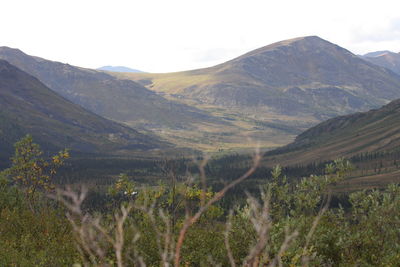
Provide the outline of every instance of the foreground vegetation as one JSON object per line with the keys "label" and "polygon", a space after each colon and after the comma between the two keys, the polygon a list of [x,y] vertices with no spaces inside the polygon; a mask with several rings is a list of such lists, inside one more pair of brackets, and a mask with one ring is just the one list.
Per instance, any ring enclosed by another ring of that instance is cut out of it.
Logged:
{"label": "foreground vegetation", "polygon": [[53,190],[52,181],[59,168],[68,157],[68,151],[63,151],[48,159],[44,159],[38,146],[33,143],[29,136],[17,143],[11,167],[0,174],[0,266],[71,266],[75,264],[87,266],[260,266],[396,266],[400,260],[400,186],[390,185],[382,190],[373,189],[355,192],[348,195],[345,202],[339,201],[332,202],[332,191],[346,176],[352,167],[348,161],[341,159],[327,165],[324,174],[289,180],[278,165],[271,172],[271,178],[264,180],[257,193],[253,192],[242,199],[225,198],[231,189],[240,190],[240,182],[247,179],[257,170],[260,156],[256,155],[248,171],[238,178],[225,179],[225,184],[212,187],[206,186],[207,160],[198,161],[196,172],[193,168],[185,175],[177,175],[174,168],[166,166],[164,170],[165,178],[162,183],[150,186],[140,186],[132,182],[132,176],[122,174],[108,190],[106,197],[107,201],[100,210],[85,204],[86,190],[59,189]]}

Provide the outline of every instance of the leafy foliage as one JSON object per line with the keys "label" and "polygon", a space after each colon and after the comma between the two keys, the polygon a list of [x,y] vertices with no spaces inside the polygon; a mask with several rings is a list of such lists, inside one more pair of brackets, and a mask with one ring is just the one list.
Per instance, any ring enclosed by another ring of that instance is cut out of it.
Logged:
{"label": "leafy foliage", "polygon": [[[348,194],[349,207],[329,207],[331,192],[353,167],[346,159],[339,159],[327,165],[324,175],[314,175],[295,180],[283,176],[283,170],[279,165],[271,170],[271,179],[266,179],[259,196],[248,195],[246,204],[237,206],[230,211],[217,204],[211,205],[188,230],[182,246],[180,264],[186,266],[208,266],[213,265],[234,266],[397,266],[400,259],[400,185],[391,185],[383,190],[364,190]],[[100,214],[91,214],[80,208],[85,194],[78,195],[65,191],[61,199],[68,209],[67,213],[54,202],[44,197],[42,193],[51,188],[50,181],[56,170],[69,155],[64,151],[47,160],[43,159],[40,148],[32,142],[32,138],[28,136],[16,144],[16,152],[12,160],[13,166],[0,174],[0,266],[70,266],[75,263],[102,266],[158,266],[162,263],[172,263],[179,234],[187,219],[206,202],[216,195],[212,188],[201,189],[201,183],[185,182],[172,175],[166,181],[155,186],[137,186],[127,174],[120,175],[110,190],[110,199],[119,200]],[[120,195],[128,195],[133,192],[138,192],[134,197],[114,198]],[[35,209],[31,209],[31,197],[35,202]]]}
{"label": "leafy foliage", "polygon": [[75,248],[70,226],[65,219],[64,210],[43,196],[42,192],[51,189],[51,178],[68,154],[65,150],[48,161],[41,158],[42,153],[37,145],[33,143],[29,135],[16,144],[16,152],[12,160],[14,165],[10,168],[0,173],[0,266],[70,266],[79,259],[79,255]]}
{"label": "leafy foliage", "polygon": [[30,206],[33,209],[36,193],[40,190],[49,191],[53,189],[52,180],[53,176],[55,175],[58,168],[63,165],[64,161],[69,158],[69,154],[67,150],[60,151],[58,154],[53,156],[50,161],[42,158],[43,153],[40,149],[39,145],[35,144],[31,136],[28,135],[15,144],[15,153],[12,159],[12,166],[3,172],[3,175],[10,178],[21,187]]}

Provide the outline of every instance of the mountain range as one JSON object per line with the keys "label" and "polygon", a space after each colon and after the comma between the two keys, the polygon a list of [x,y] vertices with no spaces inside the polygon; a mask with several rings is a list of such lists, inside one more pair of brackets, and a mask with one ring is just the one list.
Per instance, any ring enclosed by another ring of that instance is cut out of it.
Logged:
{"label": "mountain range", "polygon": [[0,47],[0,58],[5,60],[24,71],[36,77],[47,86],[59,94],[73,102],[80,105],[93,112],[107,118],[133,125],[139,124],[166,125],[170,125],[178,127],[185,121],[195,122],[207,117],[203,112],[182,104],[166,100],[139,84],[135,82],[127,80],[119,80],[106,73],[99,71],[77,67],[28,55],[19,50],[6,47]]}
{"label": "mountain range", "polygon": [[33,135],[35,141],[42,145],[46,151],[55,151],[64,148],[68,148],[75,152],[90,153],[118,154],[124,152],[145,151],[143,150],[166,148],[167,144],[149,135],[145,135],[125,126],[101,117],[65,99],[47,87],[36,78],[26,73],[4,60],[0,60],[0,157],[4,160],[13,152],[13,143],[28,133]]}
{"label": "mountain range", "polygon": [[[230,149],[252,148],[258,142],[263,148],[270,149],[287,144],[294,140],[296,135],[320,122],[333,117],[377,108],[400,96],[400,76],[393,71],[364,59],[341,47],[315,36],[308,36],[283,41],[263,47],[226,62],[213,67],[182,72],[158,74],[146,73],[107,72],[81,68],[28,55],[19,50],[6,47],[0,47],[0,57],[40,80],[48,87],[69,100],[101,116],[108,118],[144,132],[153,132],[160,137],[181,147],[190,147],[206,151],[214,151]],[[380,52],[367,57],[379,57]]]}
{"label": "mountain range", "polygon": [[347,50],[315,36],[308,36],[275,43],[253,51],[222,64],[209,68],[178,73],[156,74],[147,73],[115,74],[117,76],[138,81],[153,91],[162,92],[176,97],[224,107],[239,107],[245,110],[253,110],[279,115],[294,116],[298,118],[310,116],[318,121],[335,116],[369,109],[374,107],[378,107],[400,96],[400,76],[394,74],[381,67],[361,59]]}
{"label": "mountain range", "polygon": [[167,99],[150,90],[138,83],[128,80],[120,80],[103,71],[87,69],[28,55],[17,49],[6,47],[0,47],[0,59],[6,60],[15,66],[37,78],[52,90],[69,100],[101,116],[124,124],[130,127],[146,132],[151,131],[176,144],[181,147],[190,146],[185,144],[186,132],[182,138],[181,130],[184,130],[194,134],[200,132],[199,127],[211,127],[215,129],[230,123],[212,116],[207,112],[178,101]]}
{"label": "mountain range", "polygon": [[[254,123],[248,126],[263,134],[263,138],[271,138],[278,133],[270,129],[279,129],[279,136],[283,142],[289,143],[300,132],[320,122],[333,117],[377,108],[400,96],[400,76],[394,72],[365,60],[345,49],[316,36],[308,36],[283,41],[263,47],[226,62],[213,67],[182,72],[157,74],[149,73],[112,73],[121,79],[131,79],[170,99],[175,99],[211,113],[216,109],[234,121]],[[264,133],[270,131],[269,137]]]}

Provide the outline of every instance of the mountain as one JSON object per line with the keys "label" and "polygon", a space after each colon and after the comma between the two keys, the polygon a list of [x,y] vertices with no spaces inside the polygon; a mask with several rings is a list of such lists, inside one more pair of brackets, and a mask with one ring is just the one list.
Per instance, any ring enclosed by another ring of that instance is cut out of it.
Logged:
{"label": "mountain", "polygon": [[294,117],[309,121],[319,121],[336,116],[378,107],[400,96],[400,76],[394,74],[386,69],[367,62],[343,48],[315,36],[307,36],[283,41],[266,46],[214,67],[183,72],[162,74],[138,73],[113,74],[119,77],[127,78],[138,81],[152,90],[165,93],[173,96],[223,107],[239,107],[243,110],[251,110],[254,114],[267,113],[276,115]]}
{"label": "mountain", "polygon": [[265,160],[271,164],[276,163],[286,165],[304,163],[316,162],[335,159],[339,157],[349,157],[367,152],[388,152],[400,150],[400,98],[378,109],[371,110],[366,112],[352,114],[331,119],[321,123],[297,136],[294,142],[284,147],[278,149],[269,153]]}
{"label": "mountain", "polygon": [[131,126],[152,131],[168,141],[180,146],[187,146],[206,151],[223,151],[229,149],[251,149],[257,144],[266,149],[271,149],[292,142],[296,135],[320,122],[333,117],[377,108],[400,96],[400,76],[389,70],[371,63],[334,44],[315,36],[308,36],[283,41],[263,47],[216,66],[208,68],[181,72],[161,74],[105,72],[80,68],[29,56],[18,50],[7,48],[0,48],[0,58],[4,58],[29,73],[37,77],[49,87],[70,100],[98,114]]}
{"label": "mountain", "polygon": [[28,55],[19,50],[6,47],[0,47],[0,58],[6,60],[15,66],[28,73],[36,77],[48,87],[74,103],[78,104],[91,111],[104,117],[128,124],[134,126],[138,124],[149,124],[153,126],[160,126],[183,127],[182,122],[192,122],[201,121],[209,119],[205,113],[189,106],[172,101],[169,101],[135,82],[127,80],[119,80],[109,74],[99,71],[77,67]]}
{"label": "mountain", "polygon": [[99,70],[115,72],[124,72],[135,73],[139,73],[144,72],[139,70],[128,68],[129,67],[119,66],[104,66],[96,69]]}
{"label": "mountain", "polygon": [[388,51],[376,51],[378,52],[374,52],[368,53],[362,56],[362,58],[370,62],[383,67],[387,68],[400,75],[400,53],[396,53]]}
{"label": "mountain", "polygon": [[149,136],[144,135],[132,129],[101,117],[63,98],[48,88],[36,78],[22,71],[4,60],[0,60],[0,154],[3,160],[13,152],[12,144],[27,134],[32,134],[35,141],[39,143],[47,150],[54,151],[64,148],[68,148],[75,152],[108,154],[146,150],[166,147],[166,143]]}
{"label": "mountain", "polygon": [[339,46],[315,36],[307,36],[282,41],[260,48],[221,64],[207,68],[181,72],[156,74],[152,73],[110,73],[121,79],[129,79],[140,83],[149,89],[167,97],[209,112],[211,115],[222,117],[243,128],[252,129],[251,138],[253,144],[260,139],[268,147],[290,143],[296,135],[326,119],[380,107],[395,99],[400,98],[400,76],[387,69],[371,63]]}
{"label": "mountain", "polygon": [[248,118],[243,112],[239,111],[232,116],[230,111],[222,110],[218,108],[205,109],[196,107],[190,102],[183,102],[179,97],[172,98],[161,93],[155,93],[137,82],[117,78],[105,72],[81,68],[28,55],[19,50],[6,47],[0,47],[0,57],[41,80],[46,86],[73,102],[97,114],[123,123],[134,128],[152,132],[166,140],[175,144],[180,147],[189,147],[206,151],[214,151],[227,148],[232,149],[255,146],[253,142],[242,142],[247,139],[260,140],[262,147],[274,147],[288,143],[293,138],[293,132],[299,131],[282,125],[278,122],[269,122],[262,125],[253,118]]}

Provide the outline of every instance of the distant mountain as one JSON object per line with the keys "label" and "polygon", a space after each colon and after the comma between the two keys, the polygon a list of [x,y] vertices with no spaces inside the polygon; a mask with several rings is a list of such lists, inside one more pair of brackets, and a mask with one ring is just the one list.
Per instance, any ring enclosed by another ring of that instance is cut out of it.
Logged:
{"label": "distant mountain", "polygon": [[128,68],[129,67],[119,66],[104,66],[96,69],[99,70],[114,72],[121,72],[136,73],[140,73],[144,72],[139,70]]}
{"label": "distant mountain", "polygon": [[152,90],[204,103],[225,107],[238,107],[243,110],[249,110],[256,114],[270,114],[295,117],[302,120],[320,121],[338,115],[367,110],[371,108],[378,107],[400,96],[400,77],[384,68],[375,65],[361,59],[347,50],[315,36],[307,36],[283,41],[266,46],[219,65],[209,68],[176,73],[158,74],[141,73],[123,74],[114,74],[120,77],[127,78],[138,81]]}
{"label": "distant mountain", "polygon": [[383,55],[388,53],[392,53],[391,52],[387,50],[382,50],[384,51],[380,51],[370,52],[362,56],[367,57],[375,57]]}
{"label": "distant mountain", "polygon": [[0,155],[2,159],[7,158],[13,150],[12,144],[27,134],[32,134],[35,141],[39,143],[47,150],[52,151],[67,148],[77,152],[110,154],[121,153],[125,151],[139,151],[166,147],[166,143],[159,141],[153,137],[144,135],[132,129],[101,117],[63,98],[48,88],[36,78],[22,71],[4,60],[0,60]]}
{"label": "distant mountain", "polygon": [[266,162],[273,163],[285,164],[283,165],[315,162],[335,159],[339,157],[349,157],[367,152],[390,151],[400,150],[400,99],[392,102],[380,108],[366,112],[343,116],[331,119],[321,123],[300,134],[293,143],[272,152],[266,158]]}
{"label": "distant mountain", "polygon": [[147,125],[150,127],[161,127],[165,126],[169,127],[178,128],[183,127],[187,124],[197,122],[212,121],[212,119],[204,112],[175,101],[170,101],[160,96],[135,82],[127,80],[120,80],[104,72],[77,67],[28,55],[19,50],[6,47],[0,47],[0,59],[4,59],[26,72],[36,77],[51,89],[73,102],[80,105],[89,110],[104,117],[128,124],[132,126],[139,125]]}
{"label": "distant mountain", "polygon": [[387,68],[400,75],[400,53],[396,53],[388,51],[376,51],[378,52],[374,52],[368,53],[362,56],[362,58],[370,62],[383,67]]}

